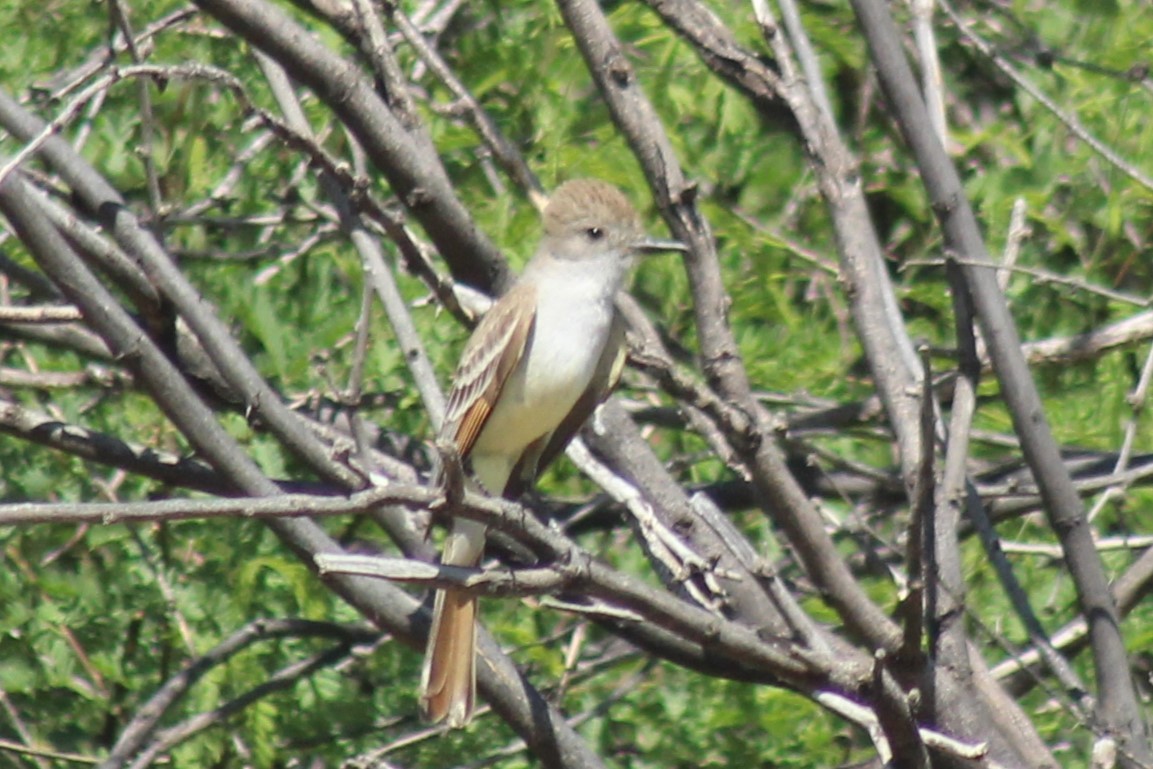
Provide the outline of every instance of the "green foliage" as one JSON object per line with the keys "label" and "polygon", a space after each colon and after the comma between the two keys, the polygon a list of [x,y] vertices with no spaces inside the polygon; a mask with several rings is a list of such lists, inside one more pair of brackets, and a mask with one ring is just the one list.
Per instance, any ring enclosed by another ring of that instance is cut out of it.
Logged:
{"label": "green foliage", "polygon": [[[39,526],[0,529],[0,596],[0,632],[0,688],[36,743],[100,757],[148,698],[187,663],[254,619],[288,617],[355,622],[359,618],[254,520],[214,520],[138,526]],[[336,396],[349,382],[362,286],[357,256],[337,232],[297,255],[299,243],[316,234],[323,192],[297,153],[276,141],[255,152],[228,193],[193,222],[151,208],[144,155],[155,165],[164,201],[176,210],[210,195],[254,138],[235,98],[202,82],[173,82],[147,90],[155,122],[151,147],[144,144],[137,82],[112,86],[96,118],[78,117],[63,132],[71,140],[86,135],[83,153],[151,222],[275,388],[290,400]],[[700,195],[719,245],[738,344],[757,389],[851,403],[873,394],[836,277],[813,260],[835,265],[837,247],[802,147],[785,126],[709,75],[689,47],[640,4],[618,4],[610,16]],[[1006,289],[1026,340],[1083,332],[1132,314],[1131,305],[1083,289],[1096,284],[1143,298],[1153,293],[1153,263],[1147,258],[1151,193],[1093,154],[1059,119],[981,62],[947,28],[942,30],[954,153],[994,254],[1005,245],[1012,204],[1024,200],[1030,234],[1021,244],[1020,265],[1075,281],[1071,286],[1016,273]],[[613,767],[802,767],[844,764],[869,758],[868,741],[794,693],[707,678],[669,665],[628,658],[583,680],[563,697],[571,712],[599,711],[580,728]],[[548,186],[574,176],[599,176],[634,191],[650,229],[660,231],[639,167],[611,120],[555,7],[521,1],[465,4],[443,46],[450,63]],[[174,766],[284,766],[310,758],[330,767],[411,728],[418,657],[391,644],[382,651],[318,673],[176,746]],[[950,347],[956,335],[943,267],[940,241],[921,186],[867,77],[864,48],[842,4],[806,3],[803,11],[846,133],[862,160],[869,198],[913,332],[935,346]],[[1120,155],[1140,161],[1153,156],[1148,93],[1122,74],[1146,58],[1153,16],[1140,2],[1013,3],[1023,29],[1065,57],[1029,76]],[[0,45],[0,85],[51,117],[64,107],[41,90],[56,73],[72,71],[106,44],[107,8],[101,4],[0,0],[0,27],[19,30]],[[1037,371],[1055,431],[1067,445],[1110,450],[1121,444],[1125,419],[1140,419],[1134,451],[1153,452],[1153,418],[1126,403],[1145,354],[1129,352]],[[453,97],[428,77],[422,115],[465,204],[517,265],[531,252],[540,225],[526,200],[492,192],[477,156],[482,143],[473,131],[439,110]],[[0,491],[5,501],[135,500],[168,496],[169,488],[0,436]],[[177,455],[189,450],[151,401],[137,392],[21,392],[22,404]],[[166,726],[239,697],[290,663],[328,648],[320,639],[258,644],[198,681],[165,717]],[[427,436],[428,420],[411,389],[404,360],[385,319],[374,316],[365,390],[384,405],[369,415],[399,433]],[[488,626],[547,682],[565,672],[564,645],[568,620],[509,601],[486,607]],[[636,278],[634,294],[690,359],[696,347],[690,285],[672,257],[645,263]],[[204,61],[238,74],[261,106],[272,106],[245,45],[203,34],[162,34],[155,39],[154,61]],[[491,718],[464,733],[418,745],[405,755],[413,766],[453,765],[498,749],[514,737]],[[976,542],[963,550],[970,605],[1007,621],[995,630],[1019,644],[1026,639]],[[1014,560],[1026,589],[1044,600],[1053,627],[1074,616],[1073,585],[1050,558]],[[700,438],[658,430],[652,439],[662,457],[679,459],[689,482],[724,480],[728,472]],[[298,479],[295,460],[237,413],[223,420],[270,476]],[[887,469],[892,440],[864,431],[812,439],[826,454]],[[451,367],[465,333],[429,307],[413,314],[443,376]],[[1100,525],[1110,532],[1150,531],[1150,492],[1139,491],[1103,511]],[[635,545],[590,534],[586,546],[636,574],[656,580]],[[1012,431],[995,381],[985,379],[977,426],[988,434]],[[32,345],[23,348],[41,371],[74,371],[83,365],[75,356]],[[1132,649],[1153,644],[1153,607],[1142,605],[1125,628]],[[745,6],[719,8],[745,45],[764,50]],[[138,28],[179,8],[180,3],[143,0],[130,8]],[[782,548],[761,516],[738,521],[774,557]],[[1047,528],[1030,521],[1004,524],[1005,538],[1052,541]],[[897,590],[886,575],[871,574],[866,586],[882,606],[895,606]],[[584,488],[562,464],[545,479],[548,490],[577,493]],[[1038,723],[1053,738],[1071,731],[1072,717],[1057,711]],[[346,140],[337,128],[324,134],[325,149],[347,159]],[[306,116],[322,134],[332,116],[313,99]],[[416,279],[401,279],[406,300],[422,299],[426,291]],[[868,522],[894,542],[903,521]],[[812,595],[805,608],[831,622],[834,614]],[[18,726],[0,714],[0,738],[16,738]],[[13,260],[30,263],[17,244],[4,244]],[[978,446],[977,455],[1001,456],[999,447]],[[328,29],[322,39],[337,48],[345,44]],[[363,535],[332,521],[333,534]],[[1129,561],[1117,554],[1110,564],[1119,573]],[[1000,41],[1025,53],[1024,38]],[[527,766],[520,756],[500,766]]]}

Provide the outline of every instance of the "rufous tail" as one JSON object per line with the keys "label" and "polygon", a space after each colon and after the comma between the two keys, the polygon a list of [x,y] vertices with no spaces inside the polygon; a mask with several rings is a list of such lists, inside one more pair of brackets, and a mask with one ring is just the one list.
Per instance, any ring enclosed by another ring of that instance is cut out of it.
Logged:
{"label": "rufous tail", "polygon": [[476,664],[477,600],[459,591],[448,589],[437,592],[433,621],[423,668],[420,704],[422,717],[427,721],[435,723],[447,718],[448,725],[453,728],[463,727],[471,720],[476,698]]}
{"label": "rufous tail", "polygon": [[[435,723],[446,719],[450,727],[459,728],[468,724],[473,714],[476,696],[477,599],[459,590],[449,588],[438,591],[435,601],[433,619],[423,666],[419,701],[424,720]],[[442,561],[448,565],[473,567],[478,564],[483,554],[485,538],[485,525],[467,519],[456,518],[445,544]]]}

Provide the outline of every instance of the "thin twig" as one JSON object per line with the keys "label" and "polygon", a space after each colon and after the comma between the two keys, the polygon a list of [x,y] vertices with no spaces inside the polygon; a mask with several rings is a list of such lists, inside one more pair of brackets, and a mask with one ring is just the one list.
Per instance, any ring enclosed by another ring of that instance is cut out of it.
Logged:
{"label": "thin twig", "polygon": [[45,306],[41,307],[23,306],[0,306],[0,322],[17,323],[55,323],[81,320],[82,316],[79,310],[72,306]]}

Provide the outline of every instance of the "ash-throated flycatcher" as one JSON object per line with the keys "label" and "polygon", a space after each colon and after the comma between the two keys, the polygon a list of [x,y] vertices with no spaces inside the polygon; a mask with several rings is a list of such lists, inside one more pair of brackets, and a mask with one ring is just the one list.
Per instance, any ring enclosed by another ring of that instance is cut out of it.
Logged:
{"label": "ash-throated flycatcher", "polygon": [[[685,249],[680,243],[646,238],[636,211],[619,189],[596,180],[574,180],[556,189],[544,210],[544,237],[516,284],[489,309],[467,343],[454,378],[440,439],[455,443],[462,460],[468,459],[477,482],[490,494],[517,497],[545,465],[555,457],[614,386],[624,360],[624,326],[614,302],[638,253]],[[462,727],[471,719],[475,698],[476,598],[456,589],[444,589],[437,593],[432,627],[423,668],[420,701],[423,716],[434,723],[447,717],[450,727]],[[458,517],[445,541],[442,560],[447,565],[474,567],[480,562],[485,544],[485,525]]]}

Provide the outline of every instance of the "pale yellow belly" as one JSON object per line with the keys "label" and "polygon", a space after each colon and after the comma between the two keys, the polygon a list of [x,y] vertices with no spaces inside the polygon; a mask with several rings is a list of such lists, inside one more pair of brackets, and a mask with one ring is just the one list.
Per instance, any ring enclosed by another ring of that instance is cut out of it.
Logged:
{"label": "pale yellow belly", "polygon": [[[607,339],[608,323],[595,323],[571,313],[555,314],[546,310],[539,314],[532,344],[517,370],[511,375],[498,404],[478,439],[473,453],[520,454],[524,448],[542,436],[553,431],[571,410],[589,384]],[[595,315],[598,320],[609,315],[601,311]],[[575,328],[583,329],[582,333],[572,333]]]}

